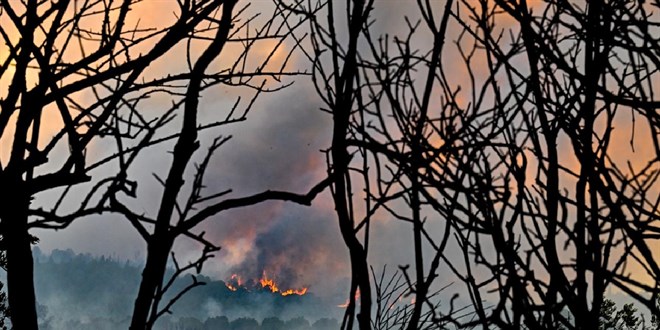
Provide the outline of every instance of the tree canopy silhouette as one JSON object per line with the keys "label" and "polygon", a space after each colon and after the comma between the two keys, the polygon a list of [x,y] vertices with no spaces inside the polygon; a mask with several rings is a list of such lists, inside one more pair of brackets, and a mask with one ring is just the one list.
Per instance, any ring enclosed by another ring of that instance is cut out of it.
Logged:
{"label": "tree canopy silhouette", "polygon": [[[317,36],[312,59],[317,90],[336,122],[329,170],[342,171],[347,183],[333,186],[337,210],[347,209],[346,230],[351,238],[363,231],[363,237],[347,248],[359,251],[379,238],[370,234],[369,223],[376,217],[388,217],[410,224],[412,264],[399,267],[410,295],[415,297],[413,305],[394,315],[377,307],[377,322],[391,322],[408,329],[441,327],[450,324],[460,327],[552,329],[596,329],[607,292],[614,287],[657,314],[658,279],[659,271],[654,243],[658,236],[660,194],[657,186],[660,164],[657,87],[658,71],[658,3],[609,1],[576,2],[552,1],[463,0],[442,2],[417,1],[417,17],[406,17],[404,30],[392,35],[379,33],[369,15],[378,4],[350,0],[339,11],[324,2],[308,6],[301,4],[294,10],[305,13],[319,7],[327,9],[328,23],[315,19]],[[454,308],[453,298],[437,309],[438,291],[451,280],[438,274],[449,274],[464,285],[461,292],[470,300],[468,317]],[[376,283],[377,303],[384,303],[400,288],[380,279]],[[366,281],[360,284],[362,308],[370,308],[363,288],[372,285]],[[353,281],[365,275],[354,267]]]}

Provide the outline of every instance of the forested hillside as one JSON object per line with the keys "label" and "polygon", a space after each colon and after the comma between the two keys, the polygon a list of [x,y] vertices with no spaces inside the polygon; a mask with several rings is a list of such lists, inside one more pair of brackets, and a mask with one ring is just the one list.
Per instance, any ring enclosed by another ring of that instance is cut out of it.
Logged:
{"label": "forested hillside", "polygon": [[[138,287],[140,275],[140,265],[107,257],[96,257],[86,254],[76,254],[70,250],[55,250],[48,256],[35,249],[35,267],[37,274],[35,281],[38,303],[39,320],[43,329],[115,329],[128,328],[133,302],[132,294]],[[260,290],[241,288],[235,291],[229,290],[223,281],[213,279],[203,275],[196,275],[197,280],[207,283],[193,289],[185,295],[171,308],[172,314],[164,316],[157,324],[158,329],[259,329],[263,322],[264,329],[338,329],[337,320],[330,318],[332,310],[313,294],[282,296],[264,289]],[[189,275],[174,283],[172,294],[180,291],[192,280]],[[164,301],[169,301],[170,295]],[[340,312],[338,307],[332,306]]]}

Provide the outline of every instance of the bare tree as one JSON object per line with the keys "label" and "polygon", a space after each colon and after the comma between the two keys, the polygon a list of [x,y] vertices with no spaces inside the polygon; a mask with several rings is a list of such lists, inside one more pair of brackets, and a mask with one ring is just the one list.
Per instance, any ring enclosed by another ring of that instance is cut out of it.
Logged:
{"label": "bare tree", "polygon": [[[4,145],[11,150],[4,157],[0,176],[3,206],[0,214],[3,248],[7,254],[7,282],[12,325],[20,329],[37,329],[33,281],[33,264],[30,246],[34,240],[28,233],[31,228],[62,228],[67,226],[72,217],[56,215],[59,202],[49,211],[32,203],[34,197],[43,192],[88,181],[90,177],[85,155],[87,148],[101,137],[107,136],[109,125],[114,121],[134,120],[134,127],[145,127],[127,97],[136,91],[154,86],[159,80],[138,84],[148,67],[195,31],[195,27],[221,5],[222,1],[181,1],[181,14],[172,24],[154,29],[126,26],[132,17],[129,12],[138,1],[77,1],[64,0],[56,2],[20,1],[2,1],[3,26],[0,30],[7,54],[0,66],[0,78],[7,87],[3,92],[0,119],[0,135]],[[97,95],[91,103],[86,95]],[[106,210],[94,209],[85,212],[96,213]]]}
{"label": "bare tree", "polygon": [[[535,2],[533,8],[525,2],[482,0],[443,4],[418,1],[421,20],[408,20],[408,34],[397,38],[372,34],[368,23],[354,36],[350,27],[358,15],[347,9],[348,47],[335,55],[342,39],[333,28],[336,16],[331,16],[327,27],[315,20],[316,40],[313,58],[317,88],[335,119],[335,133],[346,137],[333,140],[331,169],[338,171],[337,159],[346,159],[346,170],[365,176],[365,216],[356,223],[350,175],[345,180],[346,195],[333,191],[340,220],[345,204],[352,236],[364,229],[367,246],[369,216],[385,209],[392,217],[412,224],[414,267],[401,267],[410,293],[416,295],[413,309],[396,314],[411,329],[444,325],[449,318],[456,326],[545,329],[567,328],[584,329],[596,328],[607,288],[617,287],[656,313],[658,265],[650,242],[657,238],[658,174],[658,103],[653,94],[658,68],[657,5],[640,2],[594,2],[582,5],[559,1]],[[437,310],[428,294],[442,266],[463,282],[472,307],[471,319]],[[614,151],[627,137],[629,148],[646,150],[632,154],[639,159],[629,160]],[[420,50],[418,36],[423,32],[434,37],[431,49]],[[343,91],[350,92],[351,107],[338,107]],[[466,75],[460,77],[447,75],[460,63]],[[451,38],[455,46],[449,56],[444,50],[445,38]],[[343,83],[342,76],[354,80],[348,91]],[[367,50],[350,47],[362,39]],[[328,52],[329,71],[324,66],[324,52]],[[359,278],[360,271],[353,268],[353,276]],[[449,24],[456,33],[447,34]],[[630,275],[631,264],[637,274]]]}
{"label": "bare tree", "polygon": [[[445,220],[445,228],[438,242],[425,227],[428,204],[440,212],[454,212],[436,201],[425,182],[452,179],[451,174],[455,169],[454,157],[460,159],[470,146],[460,144],[462,137],[478,131],[480,127],[473,127],[474,119],[479,113],[463,113],[455,104],[455,99],[441,63],[452,1],[446,1],[441,16],[437,16],[439,6],[421,2],[417,4],[420,20],[408,23],[408,33],[392,39],[375,36],[366,31],[370,57],[364,56],[361,63],[365,100],[360,108],[362,113],[355,117],[356,138],[351,141],[353,146],[366,148],[374,154],[374,159],[383,159],[369,166],[378,170],[375,181],[379,186],[375,207],[369,209],[369,213],[373,213],[383,205],[392,205],[401,200],[408,208],[390,207],[384,208],[394,217],[411,223],[413,236],[414,276],[409,273],[409,265],[401,266],[410,293],[415,297],[410,316],[406,321],[406,329],[415,329],[438,325],[443,319],[436,311],[436,305],[430,301],[434,295],[432,290],[440,262],[446,247],[450,231],[450,221]],[[420,45],[416,38],[421,29],[432,36],[431,49],[419,49]],[[430,101],[439,96],[444,97],[447,103],[434,108]],[[425,257],[426,244],[431,244],[433,253],[430,258]],[[441,195],[455,197],[447,188],[440,191]],[[395,172],[387,176],[380,173],[387,170]],[[422,311],[426,305],[429,309]]]}
{"label": "bare tree", "polygon": [[[351,282],[349,296],[344,319],[342,323],[342,329],[352,329],[355,317],[356,300],[359,296],[360,310],[357,316],[359,329],[371,329],[372,298],[369,269],[367,258],[369,229],[367,224],[362,242],[358,236],[361,229],[365,228],[353,209],[354,198],[350,166],[352,156],[349,149],[348,139],[351,129],[351,119],[356,106],[356,98],[360,92],[358,75],[359,63],[358,42],[368,21],[373,5],[373,1],[346,1],[345,7],[336,8],[332,1],[308,2],[297,1],[290,5],[283,5],[293,12],[309,18],[311,34],[311,51],[307,54],[312,66],[314,85],[328,112],[333,117],[333,133],[331,145],[328,154],[328,172],[332,179],[331,190],[341,234],[350,256],[351,274]],[[336,14],[345,10],[346,16]],[[323,20],[321,13],[326,14]]]}
{"label": "bare tree", "polygon": [[[381,213],[411,224],[413,267],[402,265],[401,271],[406,297],[414,296],[412,305],[396,305],[389,301],[402,288],[398,285],[385,285],[382,277],[376,281],[376,315],[371,325],[360,323],[361,327],[395,327],[411,329],[442,327],[452,322],[452,316],[459,311],[452,306],[441,312],[439,294],[444,286],[437,281],[439,268],[445,256],[455,219],[461,217],[464,210],[454,202],[471,191],[461,187],[466,176],[463,170],[470,162],[485,157],[487,148],[499,144],[488,140],[504,130],[492,125],[500,120],[512,120],[502,111],[496,112],[479,106],[464,108],[459,104],[455,85],[446,75],[442,60],[448,23],[452,17],[452,0],[442,4],[418,1],[417,6],[419,17],[412,21],[406,18],[408,30],[398,36],[374,35],[368,18],[374,4],[369,3],[364,11],[359,11],[360,4],[347,2],[346,17],[339,17],[349,23],[346,31],[337,29],[332,4],[327,4],[328,24],[314,19],[314,63],[316,88],[334,119],[334,139],[330,151],[332,162],[328,165],[334,173],[344,168],[345,174],[344,184],[334,186],[333,194],[344,238],[351,254],[353,283],[351,288],[344,326],[351,328],[355,293],[359,286],[362,314],[367,312],[364,308],[365,300],[371,302],[359,281],[362,275],[360,264],[355,265],[354,252],[367,265],[366,254],[369,241],[369,225],[373,215]],[[433,233],[427,224],[427,216],[432,216],[434,224],[441,223],[444,229],[439,233]],[[363,248],[351,243],[360,231],[364,231]],[[364,196],[364,201],[358,201],[353,195]],[[366,15],[358,27],[360,14]],[[348,47],[341,44],[341,40],[348,40]],[[362,177],[364,182],[356,183],[355,179]],[[491,88],[490,84],[484,84],[483,89]],[[428,35],[432,36],[429,48]]]}
{"label": "bare tree", "polygon": [[[189,271],[200,271],[203,265],[220,247],[194,230],[204,221],[224,211],[254,205],[271,200],[289,201],[309,206],[315,196],[330,184],[329,179],[323,180],[304,194],[269,190],[249,196],[227,198],[231,190],[207,194],[204,182],[205,172],[215,152],[232,137],[220,137],[214,140],[200,163],[196,165],[194,177],[189,187],[190,192],[185,198],[183,190],[187,171],[200,144],[197,132],[244,121],[259,95],[280,90],[288,85],[281,81],[282,77],[304,74],[287,68],[287,63],[301,40],[289,40],[291,35],[304,21],[290,22],[291,13],[286,14],[276,6],[272,6],[272,14],[261,21],[257,20],[260,14],[248,15],[249,2],[235,10],[238,1],[221,1],[216,17],[212,14],[204,17],[189,39],[207,43],[200,55],[196,55],[189,41],[186,51],[189,71],[159,81],[157,86],[173,98],[172,106],[163,115],[137,134],[126,135],[132,127],[120,121],[115,123],[113,134],[118,151],[98,164],[116,160],[119,170],[116,176],[100,181],[88,195],[86,201],[93,200],[102,185],[107,188],[92,209],[108,209],[122,214],[144,239],[147,245],[147,256],[131,322],[130,329],[151,329],[161,315],[172,312],[170,308],[188,291],[202,284],[192,275],[192,282],[168,301],[164,302],[165,295],[177,278]],[[155,218],[131,210],[130,199],[140,198],[137,187],[146,183],[129,177],[130,169],[144,150],[172,139],[176,140],[167,177],[162,179],[155,175],[163,189]],[[202,91],[218,87],[253,89],[254,95],[245,106],[239,97],[231,108],[226,109],[226,115],[218,115],[215,122],[205,123],[198,121],[199,103]],[[183,235],[203,245],[202,255],[195,261],[183,266],[179,264],[172,251],[175,241]],[[182,110],[183,116],[178,132],[158,138],[157,133],[164,131],[168,123],[173,121],[177,110]],[[262,46],[263,41],[276,41],[263,58],[254,58],[251,51]],[[281,63],[274,63],[274,54],[285,50],[288,41],[291,45]],[[175,273],[167,280],[165,276],[170,254],[175,266]],[[243,50],[236,53],[224,51],[230,43],[240,44]],[[210,66],[216,59],[230,64],[216,70]],[[135,98],[145,100],[153,91],[149,90]],[[77,213],[84,214],[85,204]],[[255,30],[250,27],[257,24],[261,26]],[[184,81],[185,85],[174,83]]]}
{"label": "bare tree", "polygon": [[[536,3],[502,1],[472,3],[464,0],[453,14],[473,43],[473,54],[485,53],[487,78],[493,85],[494,108],[514,118],[496,139],[504,142],[503,146],[465,168],[469,190],[465,197],[466,217],[456,217],[457,235],[465,256],[463,266],[454,268],[467,285],[476,311],[483,327],[547,329],[592,329],[598,326],[606,290],[614,286],[656,313],[658,267],[651,245],[657,234],[659,194],[656,187],[658,163],[657,102],[654,98],[653,82],[657,73],[657,17],[651,14],[651,5],[640,2],[592,2],[580,5],[559,0]],[[629,159],[615,151],[627,139],[629,149],[643,148],[647,151],[631,153],[638,159]],[[470,272],[465,276],[460,269],[487,270]],[[637,275],[631,274],[629,267],[635,267]]]}

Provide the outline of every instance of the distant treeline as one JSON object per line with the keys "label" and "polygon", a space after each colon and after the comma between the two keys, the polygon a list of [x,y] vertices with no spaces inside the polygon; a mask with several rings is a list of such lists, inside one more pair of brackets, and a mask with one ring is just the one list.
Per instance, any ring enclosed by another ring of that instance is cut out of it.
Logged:
{"label": "distant treeline", "polygon": [[[207,318],[205,322],[193,317],[183,317],[176,320],[167,317],[162,319],[157,322],[155,329],[160,330],[335,330],[340,327],[336,319],[323,318],[311,323],[306,319],[301,317],[285,320],[275,317],[266,318],[260,323],[253,318],[239,318],[231,321],[225,316]],[[71,330],[106,330],[123,329],[128,328],[129,321],[121,322],[114,321],[107,318],[100,317],[94,319],[82,321],[76,320],[69,320],[56,327],[48,326],[42,326],[42,329],[60,329],[61,326]]]}
{"label": "distant treeline", "polygon": [[[40,329],[79,329],[110,330],[128,328],[135,293],[139,283],[141,268],[135,263],[107,257],[95,257],[88,254],[77,254],[71,250],[55,250],[48,256],[35,248],[35,281]],[[158,329],[337,329],[339,325],[328,307],[312,294],[301,296],[292,295],[284,297],[265,290],[229,290],[223,282],[199,274],[197,279],[207,284],[193,289],[171,308],[172,314],[164,317],[155,324]],[[178,279],[170,293],[170,297],[191,282],[189,276]],[[231,315],[233,322],[226,317],[216,315]]]}

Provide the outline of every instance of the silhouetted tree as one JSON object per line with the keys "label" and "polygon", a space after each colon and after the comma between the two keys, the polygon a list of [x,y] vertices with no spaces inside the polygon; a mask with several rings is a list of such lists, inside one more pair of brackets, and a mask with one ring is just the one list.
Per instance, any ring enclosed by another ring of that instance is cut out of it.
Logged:
{"label": "silhouetted tree", "polygon": [[[352,122],[354,134],[349,141],[350,147],[369,150],[371,158],[364,167],[370,169],[374,187],[366,187],[367,192],[374,201],[366,206],[368,215],[384,210],[396,219],[412,224],[412,252],[414,263],[400,267],[408,294],[415,295],[410,306],[399,306],[393,311],[384,306],[379,311],[377,327],[385,327],[390,324],[412,329],[443,326],[446,321],[437,307],[437,274],[447,247],[452,225],[451,217],[458,210],[442,200],[456,200],[455,181],[462,179],[457,174],[475,154],[474,143],[467,140],[478,134],[495,134],[486,130],[488,121],[479,119],[485,114],[479,110],[461,109],[456,100],[456,94],[442,61],[453,2],[435,3],[418,1],[416,7],[418,15],[417,21],[406,20],[408,28],[392,39],[387,35],[376,35],[365,27],[365,50],[361,54],[361,97],[358,97],[359,109]],[[388,288],[379,288],[378,301],[390,299],[381,295],[391,295],[400,288],[395,286]],[[432,223],[435,231],[430,231],[428,221]]]}
{"label": "silhouetted tree", "polygon": [[[147,258],[135,304],[131,329],[149,328],[182,294],[201,283],[196,280],[164,306],[160,304],[164,293],[178,276],[201,265],[219,247],[190,231],[204,220],[222,211],[254,204],[267,200],[288,200],[307,205],[329,183],[321,183],[305,195],[274,191],[212,203],[227,192],[202,196],[204,171],[212,153],[225,142],[227,138],[215,140],[194,179],[186,206],[178,205],[185,172],[198,145],[197,131],[243,120],[255,99],[240,111],[238,101],[234,108],[228,109],[226,117],[202,127],[196,120],[201,92],[218,84],[242,86],[256,90],[255,96],[271,90],[265,85],[268,78],[277,81],[284,75],[298,73],[285,71],[288,56],[274,72],[266,68],[275,52],[279,50],[287,36],[284,26],[296,28],[274,20],[281,15],[276,7],[270,7],[273,19],[266,21],[256,34],[248,30],[255,17],[236,18],[246,7],[234,12],[236,0],[184,0],[170,3],[177,9],[172,22],[162,21],[162,26],[143,27],[137,18],[128,25],[133,17],[129,13],[140,1],[77,1],[64,0],[56,2],[2,2],[3,25],[1,30],[8,54],[0,65],[0,79],[9,89],[3,90],[0,117],[0,141],[11,146],[9,155],[3,155],[4,166],[0,168],[1,200],[5,206],[0,209],[2,247],[7,253],[8,292],[13,325],[20,329],[37,329],[30,244],[35,240],[28,233],[30,227],[64,229],[78,218],[105,212],[118,212],[128,219],[147,243]],[[157,215],[154,219],[133,212],[122,200],[123,196],[136,197],[137,183],[130,179],[129,171],[139,152],[148,147],[176,139],[169,173],[162,183],[164,188]],[[201,243],[205,249],[200,259],[188,265],[177,266],[172,279],[164,280],[166,267],[175,239],[183,234]],[[249,72],[245,71],[249,51],[259,40],[274,40],[276,44],[265,58]],[[241,43],[245,49],[234,57],[229,69],[221,72],[210,69],[228,42]],[[188,48],[188,58],[168,67],[172,72],[150,72],[149,66],[175,49]],[[88,146],[98,142],[105,151],[104,136],[117,144],[116,153],[86,162]],[[171,97],[172,105],[154,117],[142,112],[148,99],[163,95]],[[39,193],[59,187],[67,187],[51,208],[32,204],[33,197]],[[159,135],[174,118],[177,110],[183,111],[180,131],[164,137]],[[117,165],[118,175],[102,178],[90,178],[92,170]],[[83,200],[74,185],[91,180],[91,189]],[[66,206],[71,199],[80,204],[69,210]],[[192,48],[199,44],[205,44],[201,52]]]}
{"label": "silhouetted tree", "polygon": [[[362,64],[377,77],[364,82],[373,92],[363,111],[377,118],[355,142],[388,157],[395,165],[388,168],[409,209],[391,206],[393,216],[416,224],[421,214],[435,214],[447,223],[439,242],[434,242],[434,233],[422,228],[423,239],[437,252],[425,277],[415,270],[417,303],[424,291],[419,282],[431,283],[438,262],[443,261],[465,285],[477,317],[463,326],[542,329],[592,329],[597,326],[607,286],[616,286],[656,313],[658,268],[650,244],[657,236],[657,204],[658,137],[657,102],[652,96],[659,58],[647,48],[658,49],[658,39],[647,28],[656,25],[657,17],[647,14],[652,6],[637,2],[591,2],[585,6],[560,1],[534,2],[533,8],[524,1],[462,1],[455,8],[445,7],[444,18],[461,29],[455,38],[459,56],[468,73],[466,81],[446,76],[442,66],[422,84],[417,83],[417,62],[429,69],[441,61],[441,51],[415,52],[412,41],[419,26],[410,24],[410,37],[398,39],[398,54],[387,53],[387,39],[370,44],[380,62]],[[634,163],[613,151],[627,137],[631,149],[646,148]],[[440,24],[430,28],[439,39],[444,20],[435,20],[428,4],[421,3],[423,22]],[[432,93],[434,83],[442,96],[433,116],[425,107],[426,93]],[[442,251],[453,233],[463,258],[454,258]],[[642,270],[645,280],[624,270],[631,263]],[[388,126],[386,111],[391,111],[397,126]],[[375,198],[389,202],[397,196],[392,194]],[[421,327],[414,316],[409,328]],[[422,261],[419,248],[415,248],[415,257]],[[424,134],[415,135],[421,124]],[[622,323],[635,324],[631,317]],[[416,86],[428,86],[419,93]],[[459,92],[467,85],[468,93]],[[635,125],[643,121],[644,128]]]}
{"label": "silhouetted tree", "polygon": [[[335,119],[335,134],[331,151],[331,170],[354,171],[365,177],[364,185],[351,184],[347,175],[343,186],[332,185],[338,214],[345,208],[352,237],[369,226],[370,215],[384,209],[394,218],[411,224],[414,262],[401,267],[409,293],[415,296],[412,310],[393,314],[410,329],[441,326],[449,322],[465,327],[551,329],[596,329],[607,287],[615,286],[657,314],[658,268],[652,243],[658,236],[660,196],[657,187],[660,165],[658,100],[654,97],[659,65],[658,4],[630,1],[574,3],[563,1],[471,1],[443,2],[418,1],[419,19],[406,19],[407,29],[401,36],[373,35],[369,24],[357,24],[361,15],[358,2],[348,2],[346,38],[338,37],[331,4],[328,24],[316,23],[313,60],[317,90]],[[472,306],[467,318],[456,316],[453,304],[441,312],[432,301],[440,268],[448,269],[462,282]],[[353,191],[365,190],[364,217],[354,217]],[[633,158],[622,152],[622,141],[627,141]],[[376,290],[377,302],[381,302],[388,290]],[[451,50],[444,49],[447,38],[454,42]]]}
{"label": "silhouetted tree", "polygon": [[[286,7],[292,11],[308,18],[310,22],[312,51],[309,56],[312,65],[314,85],[326,108],[333,118],[333,132],[331,146],[328,152],[328,171],[332,179],[331,190],[341,234],[350,256],[351,272],[351,283],[347,308],[341,329],[352,329],[355,316],[356,297],[359,290],[360,311],[357,315],[360,329],[369,329],[371,325],[371,289],[369,269],[367,258],[369,229],[364,230],[364,239],[361,243],[359,234],[362,224],[356,216],[353,207],[353,189],[349,167],[351,159],[348,140],[352,113],[356,105],[356,96],[359,92],[357,75],[358,69],[358,43],[373,6],[373,1],[356,0],[346,2],[346,7],[335,8],[335,4],[331,1],[310,2],[306,4],[300,1]],[[346,12],[346,17],[336,14],[341,12]],[[345,20],[346,26],[339,24]]]}
{"label": "silhouetted tree", "polygon": [[655,304],[656,308],[655,309],[652,313],[650,321],[650,326],[649,326],[643,330],[656,330],[660,329],[660,297],[658,297]]}
{"label": "silhouetted tree", "polygon": [[[607,288],[615,286],[653,311],[660,271],[650,244],[657,236],[659,219],[656,210],[660,198],[656,189],[658,162],[658,101],[653,97],[658,59],[658,38],[654,30],[658,17],[649,14],[655,4],[598,1],[581,4],[562,1],[520,2],[498,0],[493,3],[481,1],[478,6],[464,0],[456,11],[470,20],[462,20],[466,35],[475,41],[473,51],[469,53],[473,72],[477,72],[475,53],[486,57],[486,80],[494,86],[487,103],[470,102],[506,112],[512,120],[499,139],[505,146],[470,167],[488,170],[468,173],[471,192],[466,194],[469,222],[456,219],[461,228],[460,241],[466,257],[462,267],[489,270],[478,277],[475,272],[464,278],[470,289],[481,322],[506,327],[593,329],[599,322]],[[621,154],[627,147],[634,161]],[[630,264],[639,269],[631,274]],[[620,149],[625,140],[629,146]],[[505,125],[505,120],[493,125]]]}
{"label": "silhouetted tree", "polygon": [[[472,142],[462,144],[473,135],[482,133],[489,123],[481,122],[486,110],[465,111],[459,107],[441,60],[453,1],[441,3],[417,1],[418,22],[406,20],[408,29],[395,38],[376,33],[367,19],[375,3],[347,2],[349,7],[337,11],[346,13],[346,17],[335,18],[332,5],[326,4],[329,17],[327,25],[317,21],[314,48],[315,80],[319,94],[335,120],[330,169],[334,171],[345,171],[344,184],[333,184],[335,201],[345,241],[364,268],[353,266],[352,273],[354,281],[346,314],[351,319],[354,297],[359,286],[361,308],[366,312],[365,301],[371,304],[372,291],[362,289],[370,286],[366,259],[371,219],[375,214],[385,214],[412,225],[414,262],[411,270],[407,264],[401,266],[403,286],[388,286],[380,279],[375,298],[378,303],[374,322],[360,326],[382,328],[394,326],[416,329],[428,326],[440,326],[447,321],[437,309],[437,274],[451,235],[451,215],[461,211],[437,198],[455,199],[457,192],[451,190],[453,181],[461,180],[456,174],[475,153]],[[387,303],[392,295],[414,295],[413,304],[395,307]],[[443,223],[444,229],[441,233],[430,233],[424,217],[434,213],[435,221]],[[361,230],[364,234],[363,248],[356,236]],[[348,21],[348,27],[335,26],[335,21]],[[351,322],[344,322],[345,328],[351,328]],[[345,205],[346,220],[341,219]]]}
{"label": "silhouetted tree", "polygon": [[623,330],[636,330],[642,321],[636,314],[637,310],[632,303],[626,304],[619,310],[617,310],[615,302],[609,299],[605,299],[600,309],[599,324],[598,330],[606,330],[610,329]]}
{"label": "silhouetted tree", "polygon": [[[12,323],[16,329],[37,329],[31,246],[35,239],[28,233],[31,228],[65,228],[78,216],[108,211],[104,206],[85,208],[86,203],[72,215],[64,206],[61,199],[49,207],[33,201],[43,192],[91,181],[91,168],[86,156],[89,146],[99,142],[101,137],[129,134],[149,127],[135,107],[139,100],[132,97],[175,81],[187,81],[189,77],[163,75],[155,78],[146,74],[150,65],[170,52],[174,45],[199,33],[199,24],[219,8],[222,1],[180,1],[180,14],[173,22],[154,29],[134,25],[137,19],[128,13],[138,1],[41,1],[1,1],[3,52],[0,74],[3,88],[0,112],[0,139],[8,152],[2,155],[0,178],[2,207],[0,212],[2,247],[7,252],[7,284]],[[119,133],[118,122],[131,129]]]}
{"label": "silhouetted tree", "polygon": [[[273,64],[274,53],[282,50],[290,35],[304,21],[289,22],[289,17],[275,6],[268,7],[272,14],[261,22],[246,14],[249,3],[235,11],[236,0],[217,0],[198,3],[181,3],[179,8],[183,17],[204,14],[189,37],[186,52],[187,71],[159,81],[158,90],[173,98],[172,105],[163,116],[154,120],[144,130],[128,135],[121,129],[132,130],[121,121],[117,121],[113,133],[117,148],[116,154],[101,162],[116,161],[119,169],[116,176],[100,182],[87,196],[86,201],[92,200],[102,185],[107,188],[101,196],[97,207],[121,213],[139,233],[147,244],[147,257],[133,311],[131,329],[151,329],[159,317],[171,311],[171,307],[188,291],[205,283],[192,276],[192,282],[168,301],[163,301],[165,294],[180,276],[191,271],[200,272],[203,265],[220,247],[204,238],[204,233],[193,232],[201,223],[223,211],[250,206],[269,200],[289,201],[309,206],[315,196],[328,186],[329,179],[321,181],[306,194],[269,190],[249,196],[223,199],[231,190],[207,194],[204,181],[205,172],[214,154],[231,137],[217,137],[211,144],[201,162],[197,164],[186,197],[182,192],[193,157],[200,146],[198,131],[218,127],[245,120],[256,99],[261,93],[274,92],[287,86],[281,82],[281,77],[301,74],[287,68],[287,62],[299,41],[295,41],[282,61]],[[163,180],[154,174],[163,189],[155,217],[132,211],[131,199],[141,199],[136,189],[141,182],[132,178],[129,173],[142,151],[167,140],[175,140],[167,175]],[[242,104],[239,97],[233,107],[226,109],[226,114],[216,116],[213,123],[203,123],[198,120],[201,92],[218,87],[230,88],[243,87],[254,91],[254,95],[247,105]],[[204,246],[200,258],[184,265],[180,264],[171,251],[175,242],[181,236],[189,238]],[[173,120],[177,110],[181,110],[183,115],[178,132],[165,137],[156,136]],[[250,51],[262,46],[262,41],[274,41],[275,45],[271,47],[263,58],[255,58]],[[235,53],[224,51],[228,43],[240,43],[243,49]],[[174,273],[167,279],[165,275],[170,255],[175,268]],[[205,43],[201,54],[192,49],[193,41]],[[213,68],[211,64],[220,59],[230,64],[220,69]],[[152,90],[140,95],[137,99],[148,98]],[[249,30],[252,24],[262,24],[256,31]],[[184,86],[173,84],[180,81],[186,82]]]}

